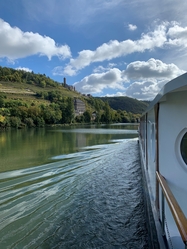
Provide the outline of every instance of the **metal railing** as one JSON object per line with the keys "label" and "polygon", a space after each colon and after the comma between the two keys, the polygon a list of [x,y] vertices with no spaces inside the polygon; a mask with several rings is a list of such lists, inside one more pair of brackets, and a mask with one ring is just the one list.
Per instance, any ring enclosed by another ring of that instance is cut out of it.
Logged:
{"label": "metal railing", "polygon": [[185,247],[185,249],[187,249],[187,220],[183,212],[174,196],[169,187],[164,177],[157,171],[156,172],[157,179],[162,189],[162,226],[164,236],[165,234],[165,216],[164,197],[166,199],[172,214],[179,231],[182,239],[184,243]]}

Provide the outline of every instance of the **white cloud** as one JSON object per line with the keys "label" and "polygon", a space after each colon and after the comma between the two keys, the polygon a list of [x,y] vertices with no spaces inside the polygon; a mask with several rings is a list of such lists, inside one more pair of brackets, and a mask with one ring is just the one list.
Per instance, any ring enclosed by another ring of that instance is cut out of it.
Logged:
{"label": "white cloud", "polygon": [[104,89],[110,88],[111,89],[117,89],[124,90],[123,84],[122,83],[121,72],[119,69],[115,68],[112,69],[111,68],[108,72],[102,73],[96,73],[85,77],[79,82],[74,83],[74,85],[77,91],[88,94],[89,93],[93,94],[97,93],[101,93],[103,90]]}
{"label": "white cloud", "polygon": [[[146,100],[150,100],[154,98],[156,94],[160,91],[164,84],[176,77],[186,72],[181,70],[174,64],[168,64],[164,63],[160,60],[152,58],[147,61],[136,61],[131,63],[127,65],[126,70],[121,71],[116,68],[110,69],[105,72],[92,74],[83,78],[80,82],[76,82],[74,85],[78,92],[95,94],[102,93],[104,89],[109,89],[122,90],[122,92],[118,92],[109,96],[122,96],[126,95],[133,98],[141,99]],[[106,68],[100,67],[97,69],[103,70]]]}
{"label": "white cloud", "polygon": [[132,24],[129,24],[128,27],[129,30],[132,31],[136,30],[137,28],[137,26]]}
{"label": "white cloud", "polygon": [[52,74],[56,76],[57,75],[61,76],[64,75],[63,71],[63,67],[62,66],[58,66],[56,67],[52,70]]}
{"label": "white cloud", "polygon": [[77,74],[77,72],[73,69],[71,65],[67,65],[64,70],[63,68],[62,70],[62,74],[64,75],[73,76]]}
{"label": "white cloud", "polygon": [[107,67],[105,67],[101,65],[93,69],[93,72],[96,73],[100,73],[108,71],[112,68],[113,68],[117,65],[114,63],[109,63]]}
{"label": "white cloud", "polygon": [[104,95],[107,97],[113,97],[126,96],[126,92],[115,92],[117,93],[109,94]]}
{"label": "white cloud", "polygon": [[47,36],[41,36],[40,34],[31,32],[24,32],[20,30],[20,29],[16,27],[12,27],[6,22],[1,19],[0,20],[0,39],[1,43],[0,48],[0,57],[3,58],[7,58],[11,60],[16,60],[14,59],[22,58],[33,55],[47,56],[49,60],[54,56],[56,56],[60,59],[64,59],[70,57],[71,55],[70,48],[66,45],[60,45],[56,44],[54,40],[51,38]]}
{"label": "white cloud", "polygon": [[180,27],[178,23],[173,23],[175,24],[171,27],[169,29],[167,33],[167,34],[169,38],[168,44],[172,45],[179,46],[187,47],[187,27]]}
{"label": "white cloud", "polygon": [[170,64],[166,64],[161,61],[162,60],[157,60],[153,58],[152,58],[147,61],[136,61],[129,64],[126,69],[124,73],[129,79],[148,79],[152,78],[161,79],[171,79],[176,77],[184,73],[184,71],[179,69],[176,65],[172,63]]}
{"label": "white cloud", "polygon": [[28,68],[24,67],[19,67],[14,69],[19,70],[20,70],[28,72],[32,72],[32,70]]}
{"label": "white cloud", "polygon": [[93,72],[96,73],[100,73],[105,72],[108,70],[106,68],[100,65],[101,66],[99,66],[95,68],[94,68]]}
{"label": "white cloud", "polygon": [[116,66],[118,64],[114,63],[109,63],[108,66],[110,68],[112,68]]}
{"label": "white cloud", "polygon": [[142,81],[137,81],[131,84],[126,90],[126,95],[133,98],[145,100],[152,100],[159,91],[164,84],[168,82],[168,80],[163,80],[159,81],[156,79],[150,79]]}
{"label": "white cloud", "polygon": [[123,73],[130,81],[137,80],[131,84],[126,90],[126,95],[127,95],[134,98],[146,100],[152,100],[159,91],[160,91],[164,84],[176,77],[184,73],[185,73],[185,71],[178,68],[175,64],[171,63],[172,64],[166,64],[161,61],[162,60],[157,60],[153,58],[152,58],[147,61],[137,61],[129,64],[126,69]]}
{"label": "white cloud", "polygon": [[164,48],[168,50],[175,45],[175,49],[179,49],[181,53],[183,48],[187,47],[187,27],[182,28],[175,22],[162,22],[162,24],[156,26],[155,30],[151,32],[146,33],[142,33],[141,38],[134,41],[129,39],[120,42],[116,40],[112,40],[107,43],[104,43],[95,50],[83,50],[78,53],[79,54],[77,58],[71,58],[69,62],[64,69],[64,73],[71,75],[76,75],[78,71],[88,66],[92,63],[98,62],[109,61],[113,59],[125,56],[137,52],[153,51],[157,48]]}
{"label": "white cloud", "polygon": [[135,52],[143,52],[146,50],[151,50],[157,47],[162,48],[165,43],[167,39],[166,36],[166,29],[167,23],[164,23],[160,25],[152,32],[150,32],[146,34],[142,34],[141,39],[134,41],[130,40],[130,39],[120,42],[116,40],[112,40],[107,43],[105,43],[98,47],[95,51],[87,50],[83,50],[79,52],[79,56],[75,59],[71,58],[69,64],[65,67],[64,72],[68,73],[66,72],[70,71],[72,75],[72,71],[75,75],[76,74],[78,70],[82,69],[92,63],[97,62],[101,62],[107,60],[112,60],[112,59],[124,56],[131,54]]}

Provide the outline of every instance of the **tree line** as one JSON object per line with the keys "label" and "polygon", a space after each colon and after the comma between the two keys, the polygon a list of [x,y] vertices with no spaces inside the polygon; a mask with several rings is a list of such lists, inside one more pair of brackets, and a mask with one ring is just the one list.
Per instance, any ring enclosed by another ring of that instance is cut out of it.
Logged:
{"label": "tree line", "polygon": [[126,110],[127,112],[131,112],[136,114],[137,113],[143,113],[146,109],[149,103],[148,101],[142,101],[132,98],[125,96],[120,96],[116,97],[98,97],[105,102],[106,101],[107,101],[112,109],[116,110],[120,109],[121,110]]}
{"label": "tree line", "polygon": [[[102,123],[121,122],[123,123],[136,122],[139,116],[125,111],[118,110],[116,111],[110,108],[109,104],[106,102],[99,101],[93,97],[91,101],[93,105],[87,105],[90,104],[90,100],[87,100],[86,106],[87,106],[86,110],[82,115],[75,116],[74,107],[74,99],[70,97],[61,97],[60,100],[56,97],[52,98],[49,102],[45,103],[39,102],[41,101],[28,103],[27,101],[10,99],[6,99],[6,95],[0,94],[0,127],[4,129],[11,127],[17,128],[30,127],[43,127],[46,125],[64,124],[81,123]],[[47,96],[51,96],[50,94]]]}
{"label": "tree line", "polygon": [[9,82],[15,82],[26,83],[32,85],[36,85],[40,87],[45,88],[46,86],[50,86],[55,87],[59,86],[59,83],[51,79],[44,74],[36,74],[32,71],[33,72],[27,72],[23,70],[17,70],[12,68],[2,67],[0,65],[0,81]]}

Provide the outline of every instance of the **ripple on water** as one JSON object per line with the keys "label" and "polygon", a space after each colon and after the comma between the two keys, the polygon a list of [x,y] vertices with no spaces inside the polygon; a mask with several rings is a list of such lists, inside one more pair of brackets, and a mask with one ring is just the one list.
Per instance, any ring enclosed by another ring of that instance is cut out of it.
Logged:
{"label": "ripple on water", "polygon": [[147,248],[147,232],[145,222],[143,197],[142,192],[141,171],[139,161],[139,154],[137,144],[137,140],[126,140],[122,143],[116,143],[98,147],[87,151],[77,153],[65,158],[59,156],[57,161],[53,163],[20,171],[15,171],[8,173],[0,174],[0,178],[3,180],[0,186],[0,199],[1,203],[0,210],[0,240],[1,248],[76,248],[86,249],[93,248],[104,248],[108,249],[113,248]]}

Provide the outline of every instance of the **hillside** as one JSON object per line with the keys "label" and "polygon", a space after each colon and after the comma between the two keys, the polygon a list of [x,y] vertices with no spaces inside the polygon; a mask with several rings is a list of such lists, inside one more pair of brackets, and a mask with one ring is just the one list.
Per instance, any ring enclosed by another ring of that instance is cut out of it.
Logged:
{"label": "hillside", "polygon": [[[22,71],[9,68],[4,68],[0,67],[0,129],[5,129],[11,127],[17,128],[32,127],[42,127],[46,125],[82,123],[112,123],[110,122],[128,123],[137,122],[146,107],[146,103],[134,99],[125,97],[105,98],[98,98],[90,96],[84,96],[76,91],[73,86],[69,86],[66,82],[60,83],[54,81],[45,75]],[[79,109],[77,109],[76,103],[79,103]]]}
{"label": "hillside", "polygon": [[53,99],[62,97],[78,98],[84,101],[90,109],[94,109],[95,102],[99,101],[99,105],[103,108],[104,104],[102,104],[103,101],[108,103],[111,108],[115,110],[120,110],[128,112],[135,114],[141,114],[145,110],[148,105],[148,103],[131,98],[127,97],[98,97],[90,99],[90,98],[83,96],[75,90],[72,86],[64,85],[63,83],[59,83],[51,79],[44,74],[36,74],[32,72],[24,72],[26,71],[11,69],[13,68],[0,67],[0,94],[4,93],[8,99],[20,99],[29,102],[29,103],[34,102],[45,102],[51,100],[51,94]]}
{"label": "hillside", "polygon": [[101,97],[100,99],[104,101],[105,102],[107,101],[112,109],[117,110],[121,110],[129,112],[136,114],[140,114],[144,112],[148,105],[148,102],[139,101],[139,100],[128,97],[124,96],[126,97]]}
{"label": "hillside", "polygon": [[36,74],[32,72],[26,72],[21,70],[17,70],[10,68],[5,68],[0,67],[0,93],[4,93],[6,94],[8,98],[17,98],[19,97],[30,100],[32,99],[35,100],[38,94],[38,93],[42,93],[44,96],[48,93],[52,91],[56,91],[60,93],[62,96],[69,97],[80,97],[81,95],[75,91],[70,90],[68,85],[65,86],[51,79],[45,75],[40,74]]}

